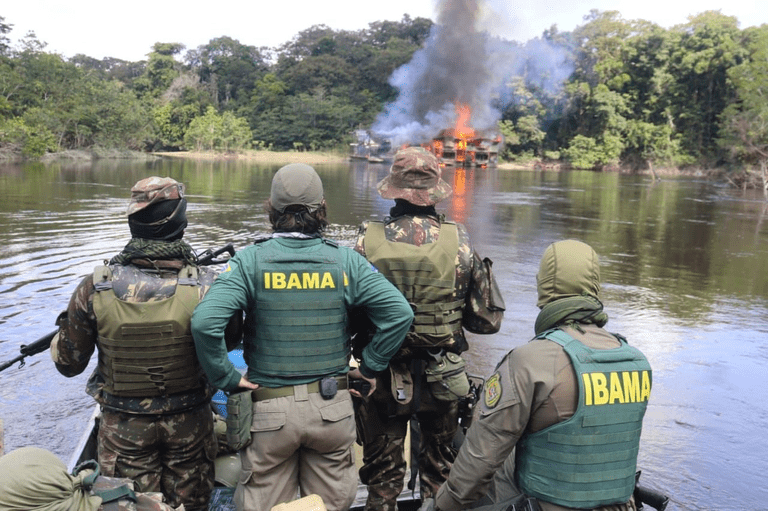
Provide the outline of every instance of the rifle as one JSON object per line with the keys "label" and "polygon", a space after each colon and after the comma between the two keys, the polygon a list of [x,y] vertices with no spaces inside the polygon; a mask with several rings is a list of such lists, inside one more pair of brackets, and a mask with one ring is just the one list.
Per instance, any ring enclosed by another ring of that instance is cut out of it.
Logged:
{"label": "rifle", "polygon": [[197,265],[202,266],[214,264],[220,264],[226,261],[228,259],[217,259],[215,258],[226,252],[229,253],[230,257],[235,256],[235,250],[231,242],[223,247],[215,250],[208,249],[198,256]]}
{"label": "rifle", "polygon": [[5,362],[0,365],[0,371],[4,370],[19,361],[19,368],[24,367],[25,363],[24,358],[28,356],[32,356],[47,350],[49,348],[53,338],[58,332],[58,330],[54,330],[29,345],[22,344],[20,347],[20,355],[11,360]]}
{"label": "rifle", "polygon": [[[29,356],[33,356],[48,350],[53,339],[58,332],[58,328],[28,345],[22,344],[20,347],[20,355],[6,362],[0,364],[0,371],[2,371],[19,361],[19,368],[23,368],[25,364],[24,359]],[[198,258],[197,265],[200,266],[223,263],[227,259],[215,259],[219,256],[225,253],[229,253],[231,258],[235,254],[235,250],[231,242],[223,247],[216,250],[209,249],[203,252]]]}

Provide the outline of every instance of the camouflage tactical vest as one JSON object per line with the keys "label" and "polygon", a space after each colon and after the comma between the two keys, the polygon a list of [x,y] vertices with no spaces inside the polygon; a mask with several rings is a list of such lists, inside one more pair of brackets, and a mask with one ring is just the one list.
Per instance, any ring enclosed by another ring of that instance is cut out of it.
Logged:
{"label": "camouflage tactical vest", "polygon": [[93,308],[97,319],[98,335],[99,371],[105,381],[104,391],[114,396],[127,397],[145,397],[166,396],[203,387],[204,377],[196,355],[190,328],[190,321],[193,311],[199,300],[198,275],[196,266],[184,266],[178,275],[176,290],[173,296],[161,300],[142,302],[129,302],[118,299],[113,290],[112,273],[108,265],[95,268],[93,276],[95,292],[93,299]]}
{"label": "camouflage tactical vest", "polygon": [[561,330],[553,329],[540,335],[561,345],[572,361],[578,379],[579,389],[578,406],[574,415],[568,419],[522,438],[516,445],[516,477],[521,490],[527,495],[570,508],[593,508],[611,504],[622,504],[628,502],[635,486],[635,477],[642,423],[651,389],[651,368],[645,356],[619,336],[620,347],[606,350],[589,348]]}
{"label": "camouflage tactical vest", "polygon": [[364,246],[367,259],[401,291],[414,310],[414,320],[403,347],[424,348],[445,346],[462,327],[462,312],[465,300],[454,300],[456,273],[455,263],[459,248],[458,231],[455,224],[448,222],[441,223],[438,241],[417,246],[407,243],[393,242],[386,239],[384,223],[370,221],[364,239]]}

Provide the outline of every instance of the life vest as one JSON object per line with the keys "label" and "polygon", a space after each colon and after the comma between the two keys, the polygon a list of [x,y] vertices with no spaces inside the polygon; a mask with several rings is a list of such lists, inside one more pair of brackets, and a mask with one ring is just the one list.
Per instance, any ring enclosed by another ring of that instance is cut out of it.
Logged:
{"label": "life vest", "polygon": [[170,297],[162,300],[143,302],[129,302],[118,299],[113,290],[112,271],[108,266],[97,267],[93,274],[95,293],[93,299],[93,307],[97,320],[98,333],[99,371],[105,382],[104,391],[111,395],[123,397],[146,397],[165,396],[201,388],[204,384],[204,376],[196,355],[190,327],[190,321],[193,311],[199,300],[199,289],[197,268],[187,264],[179,273],[175,293]]}
{"label": "life vest", "polygon": [[255,294],[257,299],[247,314],[244,334],[246,359],[250,374],[263,384],[287,385],[286,378],[320,377],[340,372],[348,367],[351,347],[348,333],[344,289],[347,277],[343,270],[341,252],[335,243],[325,240],[312,250],[298,250],[285,247],[275,240],[261,242],[257,257],[257,274],[253,276],[256,285]]}
{"label": "life vest", "polygon": [[441,347],[453,340],[455,334],[461,331],[464,299],[454,300],[456,273],[455,263],[459,248],[458,231],[455,224],[448,222],[441,223],[438,241],[417,246],[407,243],[386,240],[384,223],[370,221],[363,242],[367,259],[399,289],[414,310],[414,318],[411,328],[411,334],[406,338],[403,347]]}
{"label": "life vest", "polygon": [[642,423],[651,389],[651,368],[645,356],[620,336],[621,347],[604,350],[589,348],[561,330],[553,329],[541,334],[538,338],[546,338],[560,344],[571,359],[578,379],[579,389],[578,407],[574,415],[568,419],[532,434],[524,436],[516,445],[516,477],[521,490],[527,495],[570,508],[593,508],[606,505],[627,503],[633,493]]}

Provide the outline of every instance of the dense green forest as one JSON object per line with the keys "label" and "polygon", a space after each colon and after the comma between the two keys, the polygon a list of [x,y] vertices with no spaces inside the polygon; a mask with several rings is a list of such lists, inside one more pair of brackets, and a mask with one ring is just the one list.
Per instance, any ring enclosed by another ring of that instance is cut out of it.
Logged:
{"label": "dense green forest", "polygon": [[[97,147],[157,151],[194,150],[238,151],[249,148],[275,150],[346,150],[355,129],[368,128],[399,92],[389,81],[394,71],[408,62],[428,42],[433,21],[405,16],[400,21],[378,21],[359,31],[337,31],[322,25],[312,26],[278,48],[255,48],[223,35],[191,50],[178,43],[158,42],[150,50],[145,61],[131,62],[110,58],[99,60],[80,54],[70,58],[46,51],[46,44],[31,33],[11,45],[12,21],[0,16],[0,155],[39,156],[47,152]],[[506,92],[492,97],[499,119],[497,128],[506,138],[502,160],[559,160],[577,168],[719,167],[742,173],[745,168],[767,169],[768,144],[768,25],[740,30],[737,19],[711,10],[688,18],[688,22],[668,29],[643,20],[624,20],[618,12],[592,10],[572,32],[560,32],[554,26],[529,43],[515,43],[523,54],[540,44],[559,55],[558,66],[569,74],[558,88],[542,87],[538,73],[531,72],[536,56],[515,75],[504,77]]]}

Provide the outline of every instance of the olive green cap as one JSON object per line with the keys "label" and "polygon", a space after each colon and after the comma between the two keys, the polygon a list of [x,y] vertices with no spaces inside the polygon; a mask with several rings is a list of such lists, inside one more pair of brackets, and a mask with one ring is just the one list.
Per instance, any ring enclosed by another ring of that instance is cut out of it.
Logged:
{"label": "olive green cap", "polygon": [[319,208],[322,203],[324,196],[323,186],[320,178],[312,166],[301,163],[295,163],[286,165],[279,169],[273,178],[271,186],[270,202],[275,209],[281,213],[290,205],[305,205],[309,211],[313,212]]}
{"label": "olive green cap", "polygon": [[537,307],[541,308],[550,302],[563,298],[587,294],[599,299],[600,283],[600,272],[598,255],[591,246],[579,241],[570,239],[553,243],[547,247],[540,262],[540,267],[536,277],[538,293]]}

